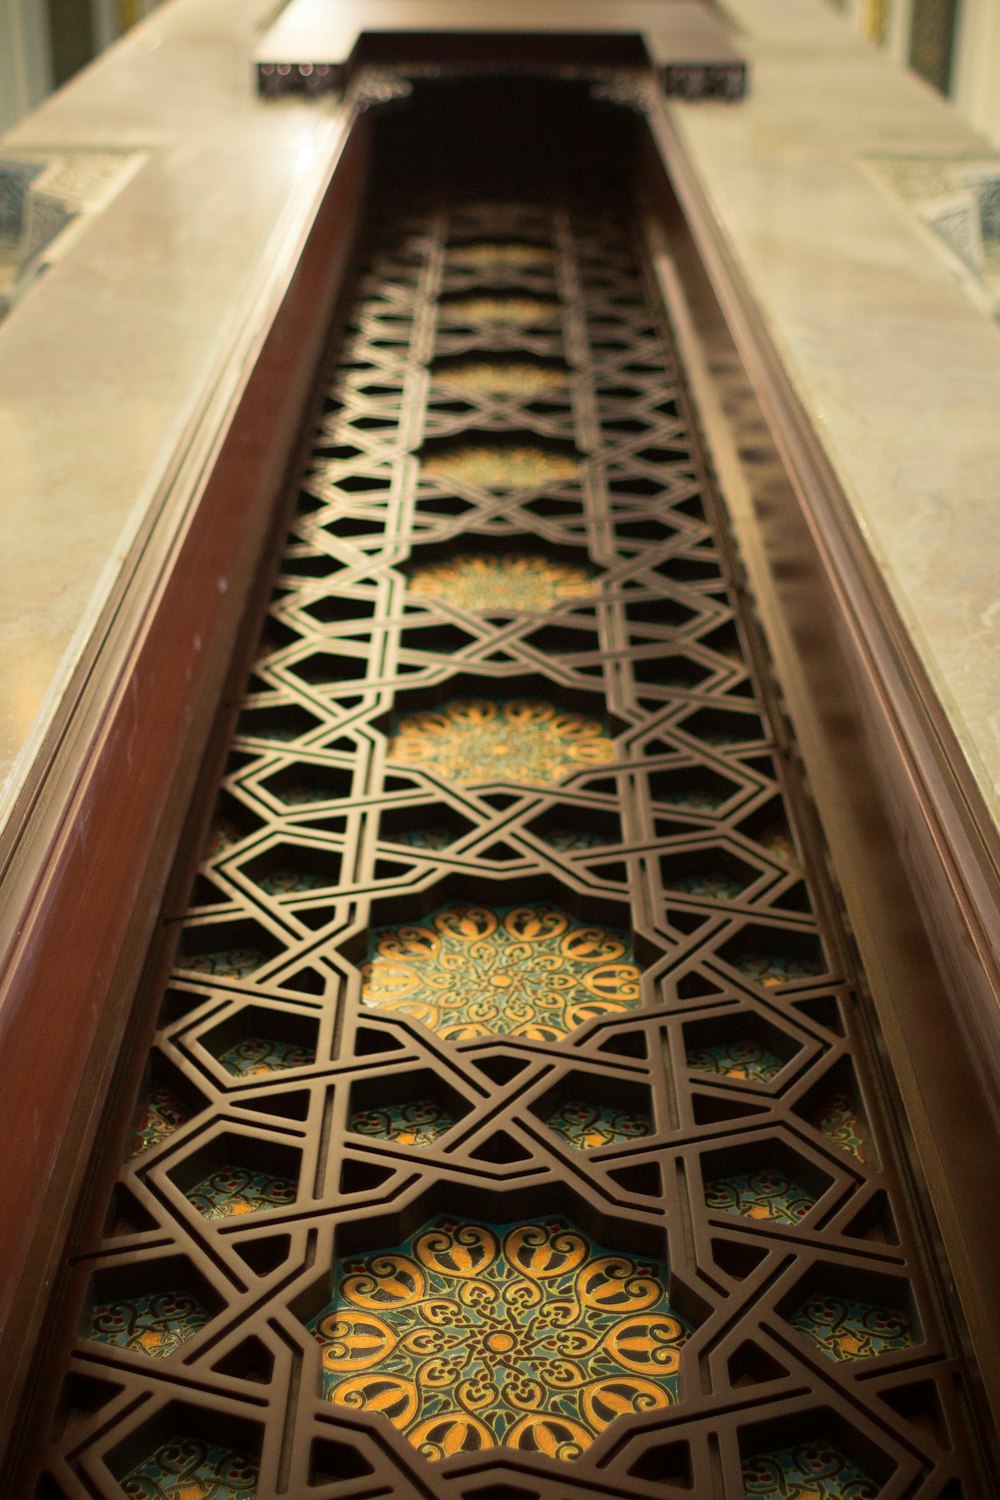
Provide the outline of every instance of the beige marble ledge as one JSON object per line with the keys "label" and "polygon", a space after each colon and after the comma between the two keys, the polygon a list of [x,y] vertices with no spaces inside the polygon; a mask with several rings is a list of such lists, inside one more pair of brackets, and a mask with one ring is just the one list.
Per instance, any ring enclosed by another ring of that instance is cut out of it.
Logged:
{"label": "beige marble ledge", "polygon": [[280,268],[280,240],[297,214],[305,216],[309,186],[332,158],[342,131],[331,105],[259,101],[254,95],[249,58],[259,29],[273,15],[273,0],[173,0],[4,139],[3,150],[142,148],[149,157],[116,198],[75,237],[67,253],[26,293],[0,328],[0,521],[5,541],[0,556],[0,821],[5,815],[120,574],[123,559],[153,513],[179,449],[231,358],[256,335],[250,312]]}
{"label": "beige marble ledge", "polygon": [[983,143],[917,82],[893,71],[876,56],[845,53],[839,57],[767,56],[755,66],[752,98],[739,108],[672,105],[671,111],[715,211],[804,404],[824,444],[993,813],[1000,822],[1000,606],[1000,458],[996,414],[1000,407],[1000,328],[970,301],[946,256],[938,252],[911,209],[879,182],[866,160],[867,154],[983,154]]}

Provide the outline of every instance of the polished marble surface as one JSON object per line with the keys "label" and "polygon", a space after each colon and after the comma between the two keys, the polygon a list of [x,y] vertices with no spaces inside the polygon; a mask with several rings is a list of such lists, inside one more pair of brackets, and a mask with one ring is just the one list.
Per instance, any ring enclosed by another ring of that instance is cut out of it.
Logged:
{"label": "polished marble surface", "polygon": [[[336,152],[342,129],[333,100],[261,102],[250,85],[250,61],[275,13],[274,0],[172,0],[4,139],[4,154],[55,155],[67,150],[144,152],[142,166],[0,326],[0,517],[6,544],[0,559],[0,773],[2,818],[109,611],[129,556],[156,520],[198,420],[241,347],[251,347],[257,326],[250,311],[278,274],[275,246],[307,214],[310,190]],[[740,105],[665,103],[841,480],[990,805],[1000,816],[1000,713],[995,688],[1000,660],[1000,513],[995,502],[1000,476],[995,412],[1000,404],[1000,330],[968,292],[913,207],[879,179],[873,157],[982,159],[985,146],[932,91],[870,52],[820,0],[730,0],[726,7],[754,69],[750,98]],[[662,6],[623,4],[615,18],[644,20],[661,47]],[[507,5],[511,25],[538,22],[543,6]],[[574,10],[574,25],[605,24],[606,6]],[[548,0],[557,26],[566,0]]]}
{"label": "polished marble surface", "polygon": [[[994,815],[1000,817],[1000,603],[996,587],[1000,569],[1000,453],[994,416],[1000,402],[1000,332],[985,303],[970,299],[967,278],[891,180],[890,158],[982,161],[991,150],[933,91],[856,41],[819,0],[779,6],[772,0],[734,0],[726,9],[741,26],[754,77],[749,99],[738,107],[673,105],[671,115],[806,409],[812,418]],[[794,37],[785,25],[793,11]]]}
{"label": "polished marble surface", "polygon": [[139,151],[145,158],[114,199],[87,221],[66,252],[19,301],[0,328],[0,520],[5,542],[0,557],[0,818],[4,816],[105,614],[131,549],[141,542],[168,495],[171,474],[190,443],[193,427],[237,350],[254,342],[261,318],[253,309],[280,272],[280,244],[313,181],[335,150],[342,130],[326,103],[268,105],[254,97],[248,59],[259,30],[274,14],[273,0],[172,0],[2,139],[2,156],[52,159],[83,151],[90,155]]}

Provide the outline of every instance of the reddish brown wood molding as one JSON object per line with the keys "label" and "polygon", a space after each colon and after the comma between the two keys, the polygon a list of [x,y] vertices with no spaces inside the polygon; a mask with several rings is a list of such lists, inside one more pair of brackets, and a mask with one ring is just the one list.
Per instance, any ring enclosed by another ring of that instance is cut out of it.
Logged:
{"label": "reddish brown wood molding", "polygon": [[[0,1042],[5,1060],[5,1083],[0,1095],[0,1138],[4,1143],[4,1213],[0,1222],[0,1355],[7,1398],[15,1398],[83,1178],[135,989],[176,849],[177,836],[218,708],[246,606],[297,442],[342,276],[352,250],[365,178],[367,129],[362,121],[351,131],[286,267],[269,320],[261,308],[262,337],[237,399],[212,437],[214,452],[190,490],[178,488],[166,498],[161,523],[134,564],[117,610],[96,650],[71,721],[58,729],[38,757],[42,772],[8,865],[7,916],[13,939],[5,955],[0,993]],[[0,1424],[1,1447],[14,1413],[9,1405]]]}

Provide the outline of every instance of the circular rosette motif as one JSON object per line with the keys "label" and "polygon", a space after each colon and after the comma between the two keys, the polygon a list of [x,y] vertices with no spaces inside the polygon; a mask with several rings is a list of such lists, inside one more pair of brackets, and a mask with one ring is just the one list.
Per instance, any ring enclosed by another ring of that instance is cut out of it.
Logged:
{"label": "circular rosette motif", "polygon": [[363,974],[362,999],[367,1006],[405,1013],[452,1041],[502,1034],[546,1042],[557,1041],[590,1020],[634,1009],[641,1003],[640,976],[626,933],[581,923],[560,909],[538,904],[513,908],[443,907],[420,923],[376,930]]}
{"label": "circular rosette motif", "polygon": [[593,591],[592,580],[584,567],[534,554],[460,554],[454,557],[426,564],[414,570],[410,577],[409,590],[414,596],[443,599],[455,607],[475,613],[494,610],[547,610],[565,599],[589,596]]}
{"label": "circular rosette motif", "polygon": [[394,762],[426,768],[456,785],[499,780],[546,785],[559,782],[572,771],[608,764],[615,757],[608,721],[561,709],[543,700],[454,699],[433,710],[401,715],[389,743],[389,756]]}
{"label": "circular rosette motif", "polygon": [[338,1270],[332,1302],[308,1325],[322,1349],[322,1394],[332,1403],[386,1418],[430,1461],[504,1445],[567,1460],[579,1457],[617,1416],[655,1412],[679,1400],[680,1351],[692,1328],[669,1303],[666,1264],[597,1246],[571,1222],[555,1217],[499,1226],[443,1216],[428,1223],[403,1245],[346,1261]]}

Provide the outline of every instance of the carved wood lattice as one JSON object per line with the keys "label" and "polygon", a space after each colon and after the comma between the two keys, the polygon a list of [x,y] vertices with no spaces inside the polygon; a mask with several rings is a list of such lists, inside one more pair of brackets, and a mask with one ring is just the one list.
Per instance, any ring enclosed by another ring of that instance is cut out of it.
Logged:
{"label": "carved wood lattice", "polygon": [[45,1496],[442,1496],[478,1500],[664,1495],[973,1498],[959,1365],[945,1343],[892,1157],[875,1074],[865,1060],[868,1018],[819,873],[803,869],[809,831],[758,651],[751,652],[723,516],[706,476],[668,337],[616,212],[576,204],[484,202],[398,215],[369,258],[307,473],[180,946],[105,1238],[77,1260],[68,1300],[78,1325],[43,1489]]}

